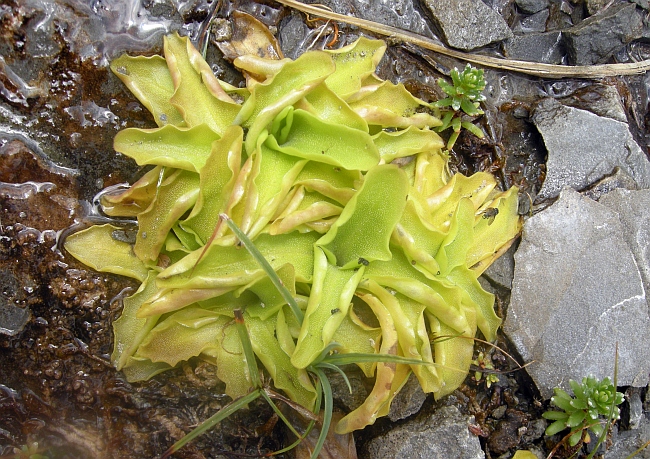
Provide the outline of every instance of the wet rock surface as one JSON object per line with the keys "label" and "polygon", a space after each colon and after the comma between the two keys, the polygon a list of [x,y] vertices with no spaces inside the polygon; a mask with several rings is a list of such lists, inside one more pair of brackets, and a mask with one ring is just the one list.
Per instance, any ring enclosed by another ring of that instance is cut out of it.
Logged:
{"label": "wet rock surface", "polygon": [[[46,457],[73,458],[155,457],[227,402],[213,366],[194,360],[145,383],[130,384],[110,366],[111,325],[121,312],[120,300],[138,286],[123,278],[95,273],[62,253],[59,244],[70,226],[99,216],[92,204],[93,196],[106,186],[133,181],[145,171],[112,150],[112,138],[123,127],[154,127],[153,120],[107,69],[107,63],[124,51],[148,55],[161,51],[162,35],[175,29],[197,41],[203,38],[211,14],[226,20],[234,10],[249,12],[276,33],[286,57],[295,57],[308,47],[343,46],[363,31],[340,23],[337,36],[331,24],[264,0],[213,3],[206,0],[108,2],[9,0],[0,6],[0,406],[0,456],[11,455],[16,447],[38,443]],[[534,363],[521,372],[501,351],[478,345],[499,373],[491,386],[475,367],[459,390],[438,403],[414,389],[402,392],[389,417],[356,434],[359,457],[417,457],[510,458],[516,449],[537,450],[544,457],[555,444],[542,435],[547,422],[541,417],[553,387],[592,373],[611,377],[615,342],[619,341],[619,386],[636,385],[625,404],[628,413],[605,457],[625,457],[648,440],[648,317],[649,241],[648,78],[644,76],[598,80],[545,80],[487,69],[485,115],[476,121],[487,135],[483,140],[463,132],[451,154],[454,167],[467,174],[483,169],[495,172],[504,185],[521,187],[520,212],[529,217],[522,241],[485,274],[487,284],[497,295],[497,312],[506,318],[505,333],[496,341],[499,347]],[[647,44],[636,39],[650,34],[642,19],[648,7],[643,1],[541,0],[442,2],[329,0],[324,3],[333,10],[436,38],[454,48],[495,54],[499,48],[508,57],[539,62],[567,63],[624,62],[648,57]],[[225,451],[253,453],[281,449],[285,433],[264,403],[239,412],[174,457],[229,457]],[[463,63],[390,41],[380,76],[402,83],[424,100],[443,97],[435,81]],[[353,394],[338,380],[336,407],[349,412],[372,387],[372,382],[358,374],[352,376]],[[216,74],[236,85],[240,80],[212,42],[206,52]],[[566,184],[585,193],[562,190]]]}

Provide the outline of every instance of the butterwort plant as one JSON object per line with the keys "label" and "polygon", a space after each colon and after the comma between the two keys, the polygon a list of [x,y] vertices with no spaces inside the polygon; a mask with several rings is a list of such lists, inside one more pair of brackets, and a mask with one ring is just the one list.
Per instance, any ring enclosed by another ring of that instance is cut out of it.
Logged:
{"label": "butterwort plant", "polygon": [[[271,60],[249,55],[238,57],[233,63],[246,76],[246,88],[236,88],[216,78],[204,59],[187,38],[172,34],[164,38],[164,56],[123,56],[112,62],[111,69],[151,113],[158,126],[150,129],[126,128],[115,136],[114,148],[149,169],[137,182],[102,194],[102,211],[109,217],[137,219],[137,236],[133,244],[119,237],[120,227],[112,224],[95,225],[67,237],[65,250],[91,268],[136,278],[141,287],[123,302],[123,312],[114,325],[113,364],[132,382],[146,380],[194,357],[214,363],[228,395],[243,406],[256,397],[272,393],[260,387],[257,365],[271,383],[270,390],[306,410],[331,412],[331,392],[323,371],[354,361],[375,384],[365,402],[335,425],[339,434],[361,429],[388,413],[391,402],[412,372],[424,390],[440,398],[458,388],[470,369],[476,333],[492,341],[502,320],[494,312],[494,296],[483,289],[476,278],[509,246],[520,230],[516,188],[500,191],[493,175],[481,171],[469,177],[450,173],[444,143],[435,130],[443,124],[429,103],[412,96],[403,85],[380,79],[374,72],[386,49],[384,42],[363,37],[339,50],[306,52],[296,59]],[[482,218],[488,211],[495,219]]]}

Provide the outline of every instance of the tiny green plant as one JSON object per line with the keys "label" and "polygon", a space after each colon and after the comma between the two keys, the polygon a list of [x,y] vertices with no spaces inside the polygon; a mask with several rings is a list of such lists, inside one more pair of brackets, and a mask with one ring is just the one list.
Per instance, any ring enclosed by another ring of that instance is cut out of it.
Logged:
{"label": "tiny green plant", "polygon": [[467,120],[462,120],[463,113],[471,118],[485,113],[480,109],[480,103],[486,99],[483,94],[486,84],[482,69],[475,68],[468,63],[462,73],[455,69],[451,70],[450,75],[452,79],[452,85],[442,78],[438,80],[438,84],[448,97],[444,98],[433,103],[432,106],[440,111],[442,125],[436,129],[439,133],[451,127],[453,131],[447,143],[447,150],[451,149],[459,136],[461,128],[467,129],[479,138],[483,138],[483,133],[478,127]]}
{"label": "tiny green plant", "polygon": [[487,388],[490,388],[492,384],[496,383],[499,379],[497,374],[493,373],[494,367],[491,361],[490,357],[485,355],[481,350],[478,354],[476,359],[472,360],[472,364],[478,368],[474,373],[474,377],[477,382],[481,381],[483,379],[483,375],[485,372],[485,377],[484,381]]}
{"label": "tiny green plant", "polygon": [[587,376],[579,383],[573,380],[569,381],[574,396],[559,388],[554,389],[555,394],[551,399],[551,403],[562,411],[553,410],[545,412],[542,416],[546,419],[554,421],[546,430],[546,435],[552,436],[568,428],[572,431],[567,442],[571,447],[576,446],[581,440],[588,444],[591,440],[589,430],[598,437],[604,433],[606,423],[620,418],[620,410],[617,406],[623,402],[623,393],[617,392],[615,386],[608,377],[602,380],[598,380],[593,376]]}

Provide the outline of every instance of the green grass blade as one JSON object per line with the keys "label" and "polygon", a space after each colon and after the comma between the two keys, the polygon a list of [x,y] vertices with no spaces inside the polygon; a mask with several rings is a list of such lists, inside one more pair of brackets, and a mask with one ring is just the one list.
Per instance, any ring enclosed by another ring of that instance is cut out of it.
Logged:
{"label": "green grass blade", "polygon": [[338,372],[343,378],[348,388],[350,393],[352,393],[352,390],[351,385],[347,376],[343,370],[337,366],[332,364],[328,362],[322,362],[317,365],[317,366],[321,368],[325,368]]}
{"label": "green grass blade", "polygon": [[317,459],[325,441],[328,433],[332,418],[333,406],[333,396],[330,384],[327,378],[322,370],[318,368],[311,368],[318,378],[318,380],[323,392],[324,406],[324,411],[321,429],[318,439],[311,456],[311,459]]}
{"label": "green grass blade", "polygon": [[237,307],[234,311],[236,328],[240,338],[246,361],[249,371],[252,386],[257,389],[262,387],[261,381],[259,376],[259,372],[256,359],[244,320],[242,310]]}
{"label": "green grass blade", "polygon": [[315,366],[322,362],[329,357],[334,350],[340,347],[340,344],[336,342],[329,342],[331,343],[327,344],[318,357],[312,362],[312,366]]}
{"label": "green grass blade", "polygon": [[392,354],[375,354],[353,353],[348,353],[344,354],[331,354],[325,357],[322,362],[319,362],[318,365],[325,363],[332,365],[339,366],[351,364],[370,362],[381,362],[407,364],[417,364],[439,366],[433,362],[428,362],[416,359],[412,359]]}
{"label": "green grass blade", "polygon": [[263,269],[289,306],[298,320],[300,324],[302,324],[304,316],[295,299],[282,283],[276,273],[254,244],[226,214],[220,214],[220,218],[225,221],[228,226],[236,236],[244,245],[249,252]]}
{"label": "green grass blade", "polygon": [[161,459],[165,459],[169,457],[195,438],[204,433],[229,416],[258,398],[261,394],[261,390],[257,389],[244,396],[237,399],[225,406],[214,415],[202,423],[170,447],[161,457]]}
{"label": "green grass blade", "polygon": [[273,400],[268,395],[265,390],[262,390],[261,393],[262,396],[272,408],[278,416],[290,430],[298,439],[300,442],[304,438],[298,433],[290,422],[286,418],[279,408],[275,404]]}
{"label": "green grass blade", "polygon": [[626,459],[632,459],[636,456],[647,447],[650,446],[650,440],[643,444],[643,445],[628,456],[627,455]]}

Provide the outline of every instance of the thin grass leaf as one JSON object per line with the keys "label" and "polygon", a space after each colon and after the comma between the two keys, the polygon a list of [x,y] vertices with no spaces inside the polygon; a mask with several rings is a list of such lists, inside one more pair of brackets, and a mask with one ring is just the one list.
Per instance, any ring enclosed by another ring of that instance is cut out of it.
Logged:
{"label": "thin grass leaf", "polygon": [[238,334],[240,338],[246,361],[249,371],[252,386],[257,389],[262,387],[261,381],[259,375],[259,370],[257,366],[257,362],[244,320],[242,310],[237,308],[233,311],[235,318],[235,322]]}
{"label": "thin grass leaf", "polygon": [[325,368],[338,372],[343,378],[348,388],[350,393],[352,393],[352,390],[351,385],[347,376],[343,370],[337,366],[327,362],[322,362],[320,363],[319,363],[318,367]]}
{"label": "thin grass leaf", "polygon": [[332,341],[321,351],[320,355],[316,358],[312,364],[314,366],[318,365],[331,355],[336,355],[331,353],[333,351],[339,347],[340,347],[340,344],[336,342]]}
{"label": "thin grass leaf", "polygon": [[254,244],[226,214],[220,214],[220,218],[224,221],[255,259],[265,272],[292,310],[301,325],[303,321],[304,316],[296,301],[288,290],[284,285],[268,262],[262,255]]}
{"label": "thin grass leaf", "polygon": [[649,440],[631,454],[624,459],[632,459],[635,457],[642,451],[650,445],[650,440]]}
{"label": "thin grass leaf", "polygon": [[311,456],[311,459],[317,459],[325,441],[328,433],[331,422],[333,409],[333,395],[329,381],[322,370],[318,368],[311,368],[312,372],[317,376],[323,392],[324,406],[324,411],[321,429],[318,439]]}
{"label": "thin grass leaf", "polygon": [[389,354],[374,354],[352,353],[346,353],[344,354],[331,354],[325,357],[319,364],[323,362],[338,366],[353,364],[357,363],[374,362],[403,363],[401,364],[417,364],[436,365],[432,362],[427,362],[416,359],[410,359],[405,357]]}
{"label": "thin grass leaf", "polygon": [[264,389],[260,392],[262,396],[272,408],[273,410],[284,423],[290,430],[298,439],[299,441],[303,441],[303,437],[298,433],[290,422],[286,418],[279,408],[275,404]]}
{"label": "thin grass leaf", "polygon": [[248,394],[231,402],[220,410],[214,415],[206,420],[193,430],[171,446],[161,457],[161,459],[166,459],[179,450],[185,445],[198,436],[204,433],[226,418],[255,400],[261,395],[261,389],[256,389]]}

